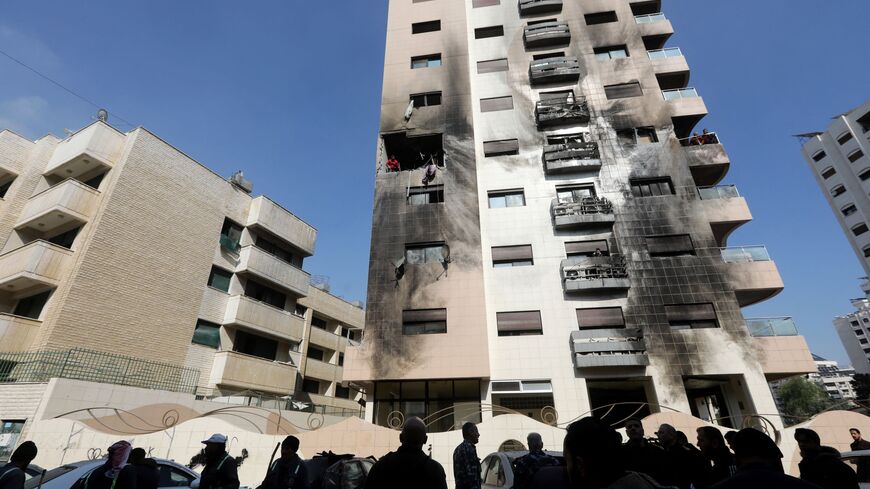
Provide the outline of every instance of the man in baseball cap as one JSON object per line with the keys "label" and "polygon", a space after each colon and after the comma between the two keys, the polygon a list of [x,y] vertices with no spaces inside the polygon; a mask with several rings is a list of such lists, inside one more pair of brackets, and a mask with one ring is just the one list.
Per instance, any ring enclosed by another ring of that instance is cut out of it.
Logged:
{"label": "man in baseball cap", "polygon": [[240,484],[237,472],[237,464],[234,458],[227,453],[226,448],[227,436],[222,434],[216,433],[201,443],[205,444],[204,452],[206,459],[206,465],[202,472],[200,482],[200,489],[239,489]]}

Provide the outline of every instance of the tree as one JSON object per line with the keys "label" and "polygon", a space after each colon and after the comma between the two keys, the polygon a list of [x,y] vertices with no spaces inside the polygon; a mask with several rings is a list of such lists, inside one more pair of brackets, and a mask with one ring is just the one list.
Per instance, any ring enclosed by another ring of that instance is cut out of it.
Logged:
{"label": "tree", "polygon": [[799,422],[811,417],[828,408],[831,404],[830,399],[825,391],[821,386],[814,382],[810,381],[803,377],[795,377],[784,382],[779,389],[779,394],[782,401],[785,415],[795,419]]}
{"label": "tree", "polygon": [[870,397],[870,374],[854,374],[853,387],[856,393],[857,399],[859,401],[867,401]]}

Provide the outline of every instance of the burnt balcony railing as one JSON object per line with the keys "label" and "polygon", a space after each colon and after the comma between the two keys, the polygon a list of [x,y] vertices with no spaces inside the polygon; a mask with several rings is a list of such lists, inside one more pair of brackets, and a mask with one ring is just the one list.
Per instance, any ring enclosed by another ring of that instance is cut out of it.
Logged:
{"label": "burnt balcony railing", "polygon": [[590,121],[590,114],[588,105],[584,97],[576,97],[540,100],[536,103],[535,112],[536,123],[539,128],[576,123],[585,123]]}
{"label": "burnt balcony railing", "polygon": [[554,173],[583,170],[594,170],[600,168],[601,164],[599,147],[596,142],[571,141],[561,144],[548,144],[543,147],[543,160],[547,174]]}
{"label": "burnt balcony railing", "polygon": [[613,255],[609,256],[575,257],[563,261],[561,267],[564,292],[583,292],[593,290],[629,289],[630,283],[626,263],[624,257],[620,255]]}
{"label": "burnt balcony railing", "polygon": [[553,208],[553,217],[595,215],[604,214],[613,214],[613,204],[607,199],[603,197],[584,197],[584,198],[573,200],[564,200],[554,199]]}
{"label": "burnt balcony railing", "polygon": [[572,331],[571,335],[574,363],[577,368],[602,367],[640,367],[649,365],[642,329],[595,329],[591,330]]}
{"label": "burnt balcony railing", "polygon": [[571,35],[568,24],[564,22],[550,21],[532,24],[525,27],[523,37],[526,48],[537,47],[542,47],[556,45],[565,45],[570,43]]}
{"label": "burnt balcony railing", "polygon": [[577,58],[572,56],[562,56],[535,60],[530,63],[529,73],[530,83],[535,84],[548,83],[578,80],[581,74],[579,62]]}
{"label": "burnt balcony railing", "polygon": [[519,11],[521,16],[532,15],[555,12],[560,12],[562,9],[563,0],[519,0],[518,3]]}

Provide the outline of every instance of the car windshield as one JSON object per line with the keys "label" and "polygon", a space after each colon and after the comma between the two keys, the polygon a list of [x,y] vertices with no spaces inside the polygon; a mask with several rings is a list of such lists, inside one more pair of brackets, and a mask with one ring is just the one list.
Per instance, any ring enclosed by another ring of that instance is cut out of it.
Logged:
{"label": "car windshield", "polygon": [[[78,467],[74,465],[64,465],[48,471],[42,481],[44,483],[70,472],[77,469]],[[40,484],[40,477],[32,477],[25,482],[24,489],[35,489]]]}

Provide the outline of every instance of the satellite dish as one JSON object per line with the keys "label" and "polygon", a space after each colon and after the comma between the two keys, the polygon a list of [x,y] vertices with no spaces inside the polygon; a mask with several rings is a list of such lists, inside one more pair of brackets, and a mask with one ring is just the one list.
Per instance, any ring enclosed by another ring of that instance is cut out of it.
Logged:
{"label": "satellite dish", "polygon": [[107,110],[102,108],[98,110],[97,114],[97,118],[99,121],[106,122],[108,121],[108,117],[109,115]]}

